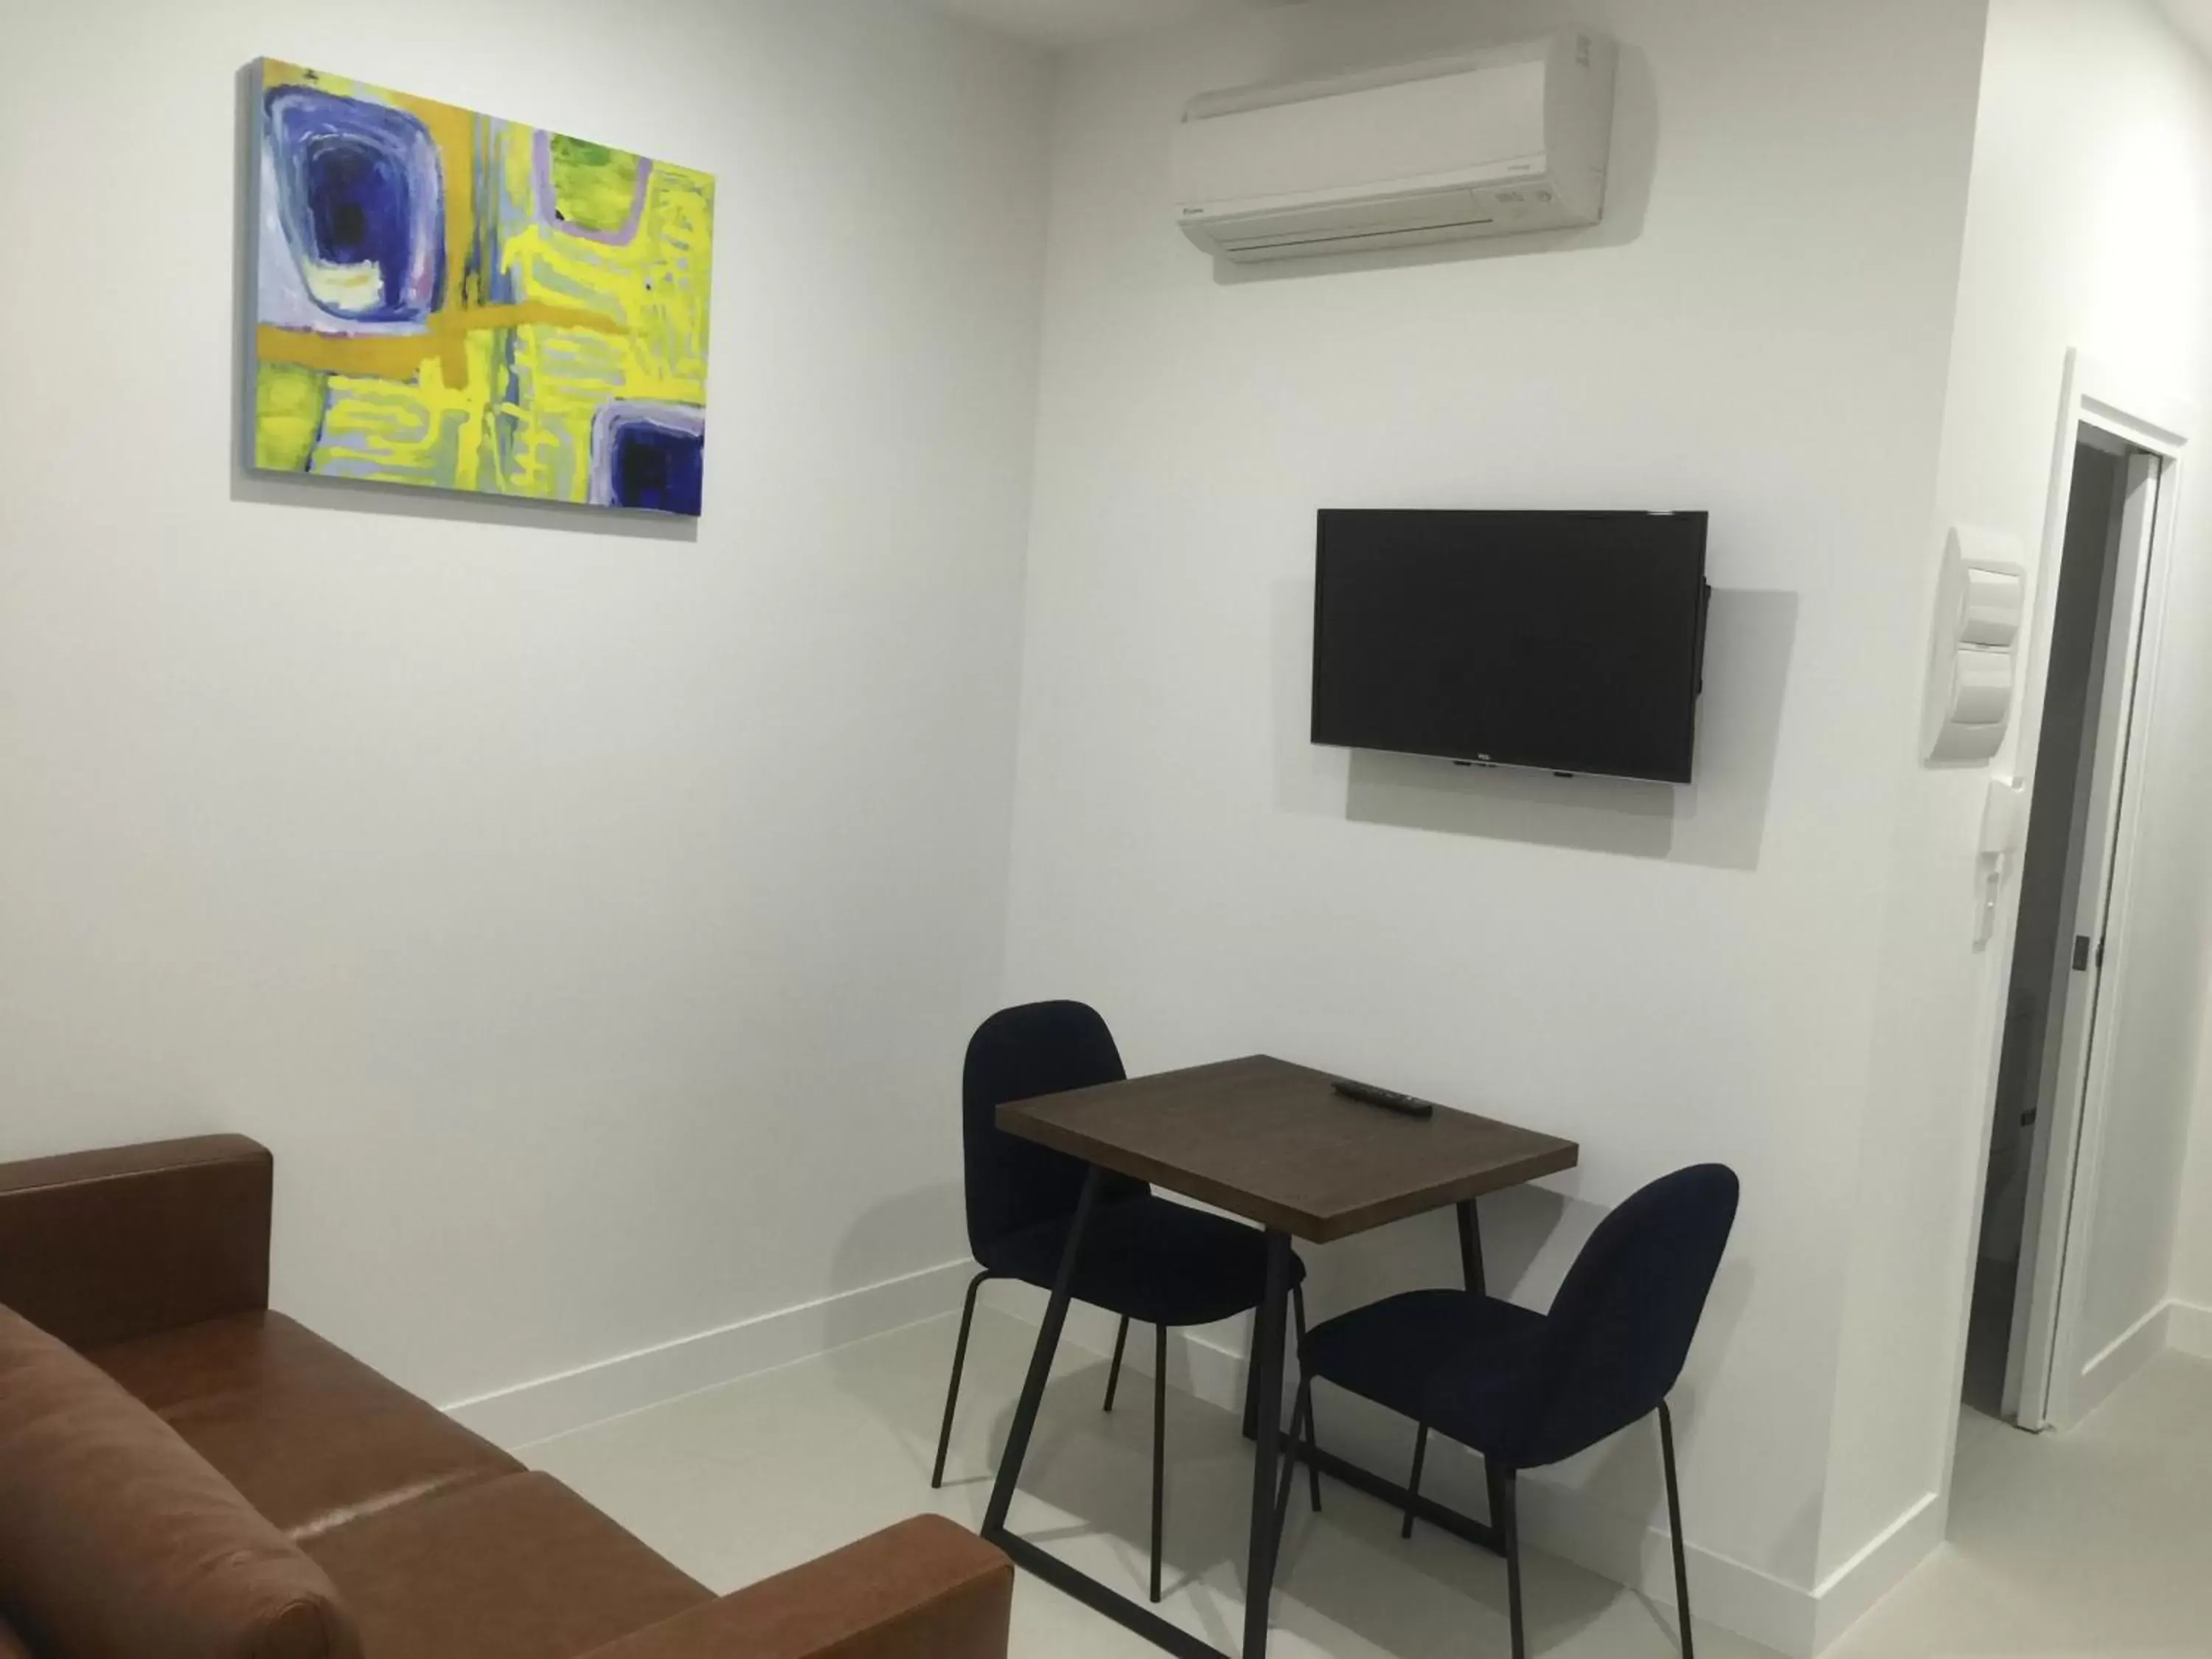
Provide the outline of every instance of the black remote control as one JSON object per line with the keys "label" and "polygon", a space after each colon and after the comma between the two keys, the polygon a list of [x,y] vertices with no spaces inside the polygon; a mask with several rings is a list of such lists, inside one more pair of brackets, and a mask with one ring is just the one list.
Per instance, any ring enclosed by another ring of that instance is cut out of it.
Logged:
{"label": "black remote control", "polygon": [[1437,1109],[1433,1103],[1412,1096],[1366,1085],[1340,1079],[1334,1082],[1334,1091],[1343,1097],[1412,1118],[1425,1120],[1431,1118]]}

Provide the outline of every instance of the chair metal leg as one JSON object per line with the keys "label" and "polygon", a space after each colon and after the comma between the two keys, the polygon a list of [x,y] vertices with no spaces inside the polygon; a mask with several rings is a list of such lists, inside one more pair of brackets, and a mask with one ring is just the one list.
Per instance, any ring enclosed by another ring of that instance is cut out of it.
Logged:
{"label": "chair metal leg", "polygon": [[1419,1497],[1430,1431],[1426,1424],[1418,1426],[1417,1439],[1407,1486],[1407,1501],[1401,1528],[1401,1540],[1411,1540],[1415,1522],[1415,1501]]}
{"label": "chair metal leg", "polygon": [[[1312,1468],[1312,1380],[1310,1375],[1302,1375],[1291,1424],[1291,1440],[1294,1447],[1303,1444],[1305,1449],[1308,1468]],[[1297,1452],[1286,1453],[1283,1462],[1275,1507],[1276,1552],[1279,1556],[1280,1540],[1286,1522],[1290,1493],[1293,1484]]]}
{"label": "chair metal leg", "polygon": [[1109,1370],[1109,1376],[1103,1403],[1103,1411],[1109,1414],[1114,1409],[1125,1349],[1131,1322],[1126,1315],[1120,1321]]}
{"label": "chair metal leg", "polygon": [[1164,1507],[1164,1423],[1168,1363],[1168,1327],[1156,1326],[1156,1364],[1154,1383],[1154,1427],[1152,1458],[1150,1596],[1155,1604],[1162,1600],[1162,1540]]}
{"label": "chair metal leg", "polygon": [[[1493,1532],[1498,1531],[1501,1524],[1499,1519],[1504,1501],[1499,1489],[1504,1473],[1492,1460],[1485,1458],[1486,1488],[1489,1504],[1489,1517]],[[1497,1548],[1502,1554],[1502,1533],[1500,1533],[1500,1542]]]}
{"label": "chair metal leg", "polygon": [[1507,1564],[1511,1659],[1528,1659],[1522,1595],[1521,1546],[1517,1518],[1516,1475],[1513,1470],[1500,1471],[1492,1485],[1493,1498],[1498,1506],[1493,1520],[1502,1534]]}
{"label": "chair metal leg", "polygon": [[[1322,1509],[1320,1471],[1312,1453],[1317,1449],[1317,1427],[1310,1376],[1304,1362],[1308,1328],[1306,1306],[1302,1283],[1292,1286],[1292,1297],[1304,1432],[1302,1443],[1307,1454],[1304,1459],[1308,1473],[1311,1508],[1317,1514]],[[1297,1423],[1294,1418],[1293,1434],[1297,1437]]]}
{"label": "chair metal leg", "polygon": [[1662,1401],[1658,1411],[1677,1595],[1679,1641],[1683,1659],[1695,1659],[1675,1450],[1670,1407]]}
{"label": "chair metal leg", "polygon": [[977,1295],[981,1285],[995,1275],[987,1271],[976,1275],[967,1290],[932,1478],[933,1488],[941,1487]]}

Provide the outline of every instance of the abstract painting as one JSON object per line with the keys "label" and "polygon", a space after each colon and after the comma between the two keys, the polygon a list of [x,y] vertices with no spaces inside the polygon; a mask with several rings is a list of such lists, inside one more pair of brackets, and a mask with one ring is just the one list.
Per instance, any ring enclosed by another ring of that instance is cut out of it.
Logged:
{"label": "abstract painting", "polygon": [[707,173],[266,58],[257,65],[251,454],[262,470],[697,516],[703,477],[714,185]]}

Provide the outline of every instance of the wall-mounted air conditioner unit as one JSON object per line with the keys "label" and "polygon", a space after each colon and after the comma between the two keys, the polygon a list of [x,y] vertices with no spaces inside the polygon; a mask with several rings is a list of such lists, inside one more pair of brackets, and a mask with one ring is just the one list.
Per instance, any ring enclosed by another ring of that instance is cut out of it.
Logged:
{"label": "wall-mounted air conditioner unit", "polygon": [[1523,45],[1322,80],[1202,95],[1187,109],[1176,149],[1176,182],[1182,230],[1202,250],[1237,262],[1269,260],[1596,224],[1601,216],[1611,133],[1617,48],[1606,38],[1572,29]]}

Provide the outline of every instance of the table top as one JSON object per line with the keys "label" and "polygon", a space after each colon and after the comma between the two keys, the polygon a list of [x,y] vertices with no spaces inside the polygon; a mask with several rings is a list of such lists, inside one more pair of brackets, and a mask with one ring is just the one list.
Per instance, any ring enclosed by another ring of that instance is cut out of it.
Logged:
{"label": "table top", "polygon": [[1008,1133],[1316,1243],[1329,1242],[1575,1167],[1579,1147],[1557,1138],[1440,1106],[1430,1120],[1411,1118],[1338,1096],[1331,1075],[1266,1056],[1255,1056],[1010,1103],[999,1108],[998,1125]]}

